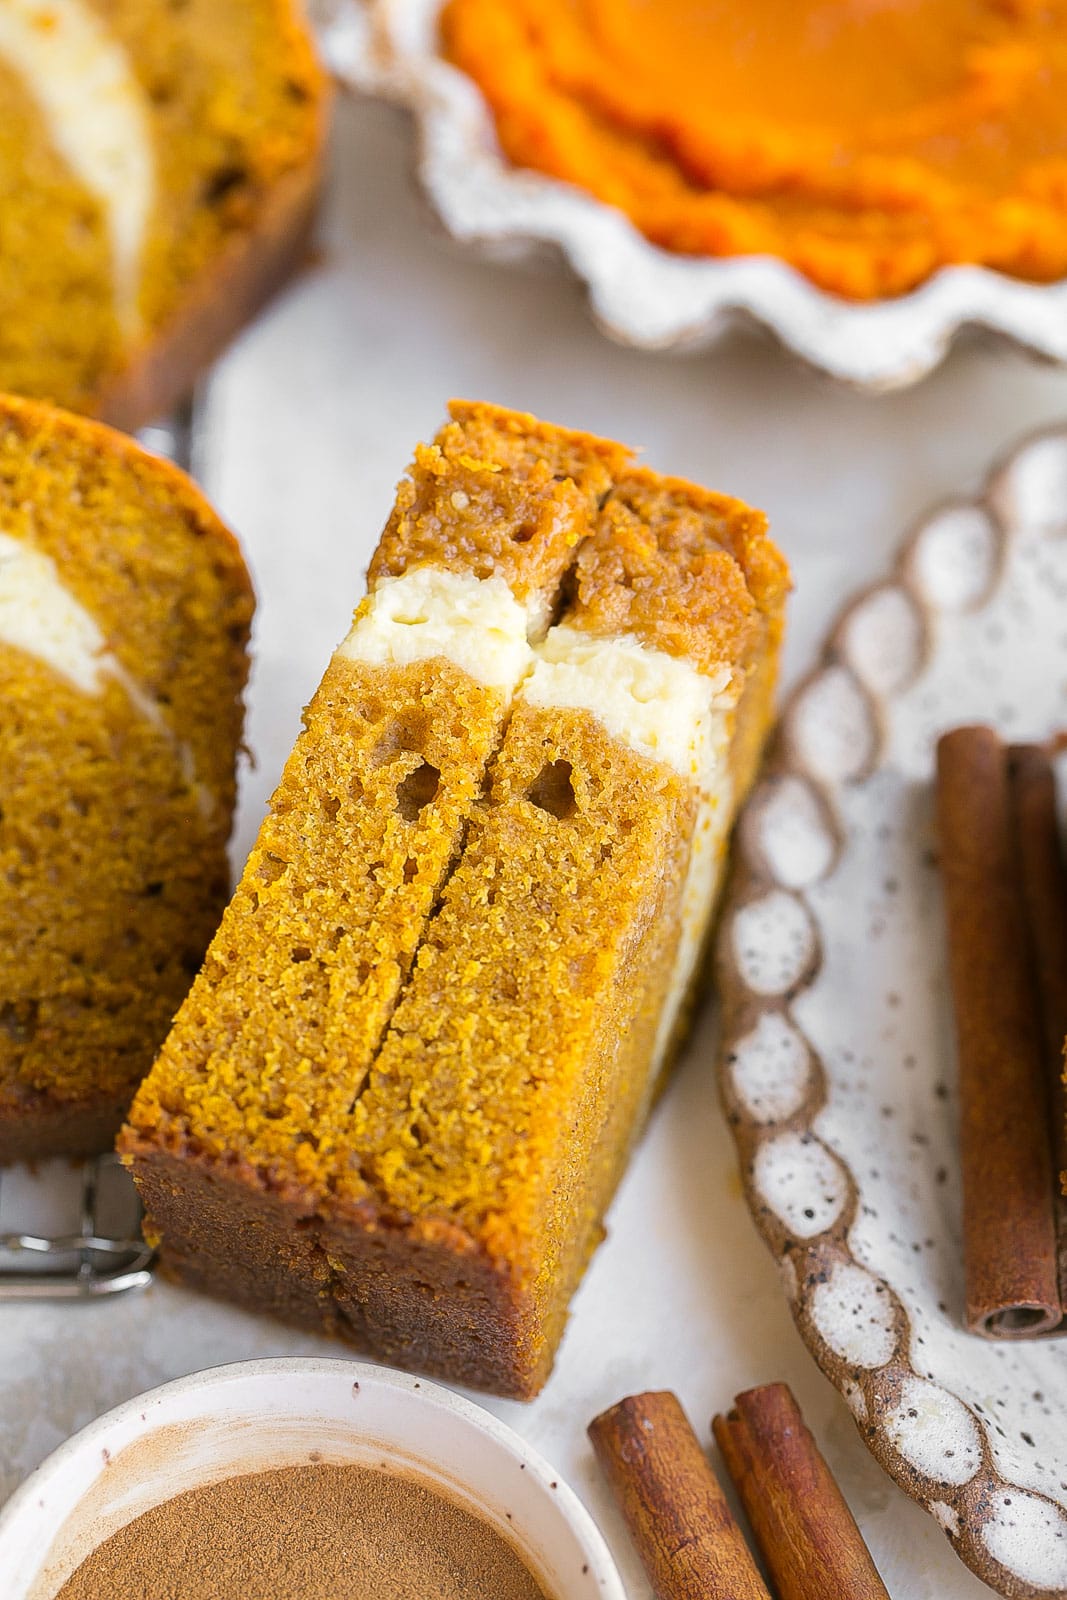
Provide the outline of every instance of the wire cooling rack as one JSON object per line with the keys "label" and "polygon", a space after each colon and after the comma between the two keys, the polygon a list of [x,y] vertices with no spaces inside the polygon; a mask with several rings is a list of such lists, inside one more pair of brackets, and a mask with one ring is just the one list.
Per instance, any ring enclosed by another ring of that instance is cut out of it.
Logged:
{"label": "wire cooling rack", "polygon": [[132,1181],[114,1153],[107,1153],[79,1164],[55,1160],[31,1168],[13,1168],[0,1174],[0,1228],[8,1218],[18,1218],[16,1225],[0,1233],[0,1300],[92,1298],[142,1288],[151,1280],[153,1253],[140,1234],[141,1209]]}
{"label": "wire cooling rack", "polygon": [[[117,1294],[144,1287],[151,1281],[154,1253],[141,1236],[141,1207],[131,1179],[113,1152],[79,1163],[55,1160],[0,1170],[0,1301],[90,1298]],[[143,430],[137,437],[145,447],[190,471],[195,456],[197,413],[195,398],[164,422]]]}

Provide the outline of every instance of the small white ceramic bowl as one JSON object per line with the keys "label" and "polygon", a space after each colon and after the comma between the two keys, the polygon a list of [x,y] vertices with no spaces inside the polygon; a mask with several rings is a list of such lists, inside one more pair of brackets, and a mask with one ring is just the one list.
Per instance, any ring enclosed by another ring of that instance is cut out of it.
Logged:
{"label": "small white ceramic bowl", "polygon": [[63,1444],[23,1484],[0,1514],[0,1561],[4,1600],[52,1600],[92,1549],[135,1517],[175,1495],[237,1474],[317,1460],[406,1470],[419,1474],[487,1519],[515,1542],[547,1592],[564,1600],[626,1600],[622,1583],[602,1537],[577,1497],[521,1438],[486,1411],[433,1383],[378,1367],[338,1359],[256,1360],[212,1369],[164,1385],[115,1408]]}

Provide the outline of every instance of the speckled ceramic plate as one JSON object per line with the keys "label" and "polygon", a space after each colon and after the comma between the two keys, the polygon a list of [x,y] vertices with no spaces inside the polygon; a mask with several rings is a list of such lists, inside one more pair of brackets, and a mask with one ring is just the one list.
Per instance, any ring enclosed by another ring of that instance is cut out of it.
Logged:
{"label": "speckled ceramic plate", "polygon": [[910,384],[935,368],[961,328],[985,329],[1048,359],[1067,361],[1067,282],[1033,286],[978,267],[945,268],[913,294],[872,304],[853,304],[823,292],[781,261],[760,257],[715,260],[674,255],[653,246],[616,210],[569,186],[508,165],[498,149],[490,110],[476,85],[437,54],[436,26],[442,0],[315,0],[324,50],[337,75],[353,87],[399,104],[414,113],[419,131],[419,180],[446,228],[457,240],[496,256],[515,258],[546,247],[561,255],[587,286],[594,316],[606,333],[624,343],[651,349],[683,349],[710,344],[736,322],[757,323],[774,333],[789,350],[814,367],[863,389],[883,390]]}
{"label": "speckled ceramic plate", "polygon": [[941,730],[968,721],[993,721],[1012,739],[1042,740],[1067,720],[1067,430],[1032,439],[994,472],[979,500],[944,505],[910,535],[894,573],[849,605],[833,630],[820,665],[791,697],[774,755],[743,816],[718,952],[724,999],[722,1084],[751,1210],[778,1263],[797,1325],[818,1363],[845,1397],[870,1448],[892,1477],[935,1516],[965,1562],[1005,1596],[1067,1595],[1067,1341],[995,1344],[964,1333],[953,1035],[933,822],[933,747]]}

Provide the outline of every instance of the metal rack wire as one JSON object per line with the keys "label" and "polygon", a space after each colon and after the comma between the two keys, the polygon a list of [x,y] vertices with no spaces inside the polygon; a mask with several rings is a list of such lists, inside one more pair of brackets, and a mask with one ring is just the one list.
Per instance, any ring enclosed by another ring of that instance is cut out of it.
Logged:
{"label": "metal rack wire", "polygon": [[[19,1230],[0,1232],[0,1301],[53,1299],[94,1298],[144,1287],[152,1278],[153,1251],[139,1234],[140,1207],[132,1182],[112,1152],[81,1163],[79,1197],[70,1210],[78,1212],[70,1232],[37,1233]],[[48,1163],[38,1174],[21,1174],[23,1192],[35,1184],[44,1186],[41,1199],[53,1204],[56,1163]],[[100,1218],[104,1205],[127,1226],[104,1230]],[[4,1208],[6,1175],[0,1175],[0,1219]]]}
{"label": "metal rack wire", "polygon": [[[32,1170],[22,1167],[0,1173],[0,1301],[85,1299],[113,1295],[144,1287],[151,1281],[154,1252],[140,1235],[141,1208],[133,1183],[113,1152],[73,1165],[60,1161],[49,1161]],[[145,447],[190,470],[195,449],[196,407],[195,397],[162,423],[143,430],[138,438]],[[4,1227],[10,1220],[12,1191],[20,1224]]]}

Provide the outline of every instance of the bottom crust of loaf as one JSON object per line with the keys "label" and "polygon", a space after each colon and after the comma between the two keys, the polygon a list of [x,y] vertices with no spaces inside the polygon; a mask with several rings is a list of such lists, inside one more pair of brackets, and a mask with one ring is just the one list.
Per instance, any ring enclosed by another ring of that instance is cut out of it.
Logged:
{"label": "bottom crust of loaf", "polygon": [[61,1100],[44,1093],[28,1091],[24,1099],[0,1102],[0,1167],[23,1161],[35,1161],[55,1156],[81,1158],[97,1155],[111,1148],[128,1108],[131,1090],[120,1098]]}
{"label": "bottom crust of loaf", "polygon": [[[149,1243],[166,1238],[160,1264],[163,1275],[189,1288],[241,1304],[249,1310],[339,1339],[381,1362],[507,1398],[526,1401],[539,1394],[551,1370],[574,1283],[570,1283],[554,1326],[546,1326],[534,1297],[517,1291],[507,1272],[476,1247],[465,1233],[442,1223],[421,1231],[391,1224],[358,1207],[347,1217],[322,1218],[320,1202],[296,1189],[267,1189],[257,1171],[241,1163],[212,1161],[188,1147],[172,1151],[127,1132],[122,1145],[151,1224]],[[600,1218],[610,1202],[653,1100],[666,1082],[672,1060],[664,1061],[656,1082],[638,1091],[644,1102],[634,1127],[634,1107],[620,1108],[629,1138],[604,1141],[593,1227],[567,1277],[578,1279],[604,1233]]]}
{"label": "bottom crust of loaf", "polygon": [[459,1231],[444,1225],[422,1231],[390,1225],[364,1213],[324,1220],[298,1191],[268,1190],[253,1169],[211,1161],[189,1150],[179,1154],[127,1138],[123,1145],[153,1227],[166,1237],[163,1272],[188,1287],[222,1297],[289,1323],[336,1337],[383,1362],[516,1399],[528,1399],[538,1392],[550,1366],[551,1352],[533,1337],[529,1309],[514,1291],[510,1279]]}

